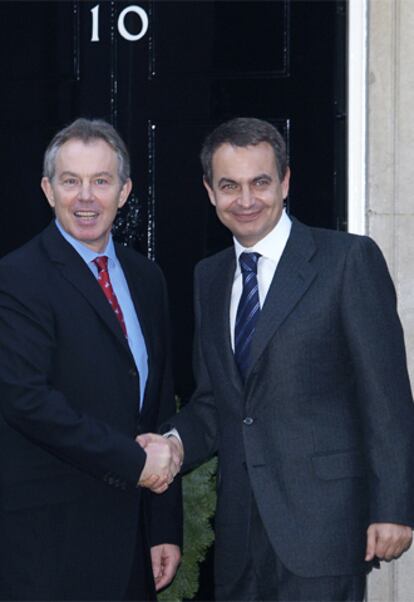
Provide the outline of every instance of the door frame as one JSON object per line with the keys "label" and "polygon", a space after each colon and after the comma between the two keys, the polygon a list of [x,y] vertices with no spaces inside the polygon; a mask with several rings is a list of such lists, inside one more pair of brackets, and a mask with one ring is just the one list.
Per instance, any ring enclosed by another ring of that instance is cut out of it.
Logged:
{"label": "door frame", "polygon": [[368,24],[368,0],[348,0],[348,132],[347,136],[348,156],[347,176],[348,182],[347,215],[348,231],[359,234],[365,234],[367,226],[366,206],[367,182],[367,46]]}

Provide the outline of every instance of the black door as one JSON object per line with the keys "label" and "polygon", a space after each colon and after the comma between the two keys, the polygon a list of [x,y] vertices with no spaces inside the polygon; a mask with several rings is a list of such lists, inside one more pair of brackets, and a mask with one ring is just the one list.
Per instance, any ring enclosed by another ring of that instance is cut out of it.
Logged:
{"label": "black door", "polygon": [[3,185],[0,219],[0,255],[16,247],[41,230],[52,217],[39,189],[43,149],[55,131],[79,115],[104,117],[114,123],[127,141],[132,157],[134,192],[127,209],[119,215],[115,234],[161,263],[169,284],[174,330],[177,392],[186,398],[191,389],[192,287],[192,268],[198,260],[230,243],[229,234],[219,225],[202,187],[198,155],[202,139],[217,123],[234,116],[258,116],[278,124],[288,140],[292,177],[289,205],[291,212],[307,223],[342,229],[345,223],[345,26],[346,0],[270,1],[196,1],[118,2],[96,1],[56,1],[0,2],[1,113]]}

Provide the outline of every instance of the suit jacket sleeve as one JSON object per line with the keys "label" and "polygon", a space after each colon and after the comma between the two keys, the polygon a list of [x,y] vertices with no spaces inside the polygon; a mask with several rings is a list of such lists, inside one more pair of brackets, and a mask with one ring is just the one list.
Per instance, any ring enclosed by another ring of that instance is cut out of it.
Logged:
{"label": "suit jacket sleeve", "polygon": [[193,368],[197,385],[196,389],[189,403],[165,426],[163,430],[173,427],[177,429],[183,442],[185,454],[183,469],[187,470],[205,461],[217,451],[218,432],[217,413],[214,395],[204,356],[200,334],[200,325],[202,317],[201,306],[201,287],[204,281],[200,273],[201,266],[197,266],[195,273],[195,290],[194,297],[195,319],[195,330],[193,360]]}
{"label": "suit jacket sleeve", "polygon": [[[37,279],[42,278],[42,274],[33,274],[23,268],[19,274],[16,265],[1,261],[0,272],[0,406],[4,419],[10,426],[36,444],[83,471],[105,480],[110,473],[122,480],[125,485],[136,485],[146,457],[142,449],[129,437],[97,418],[75,410],[62,392],[53,387],[48,376],[53,372],[54,355],[59,343],[56,335],[53,314],[43,289],[37,285]],[[73,329],[82,328],[83,324],[77,324],[77,316],[71,316],[68,308],[68,320],[73,320]]]}
{"label": "suit jacket sleeve", "polygon": [[414,438],[412,397],[408,376],[402,328],[397,314],[395,290],[381,252],[373,241],[365,237],[357,237],[349,252],[344,274],[342,295],[343,323],[354,368],[366,454],[368,461],[370,496],[370,522],[389,522],[414,525]]}
{"label": "suit jacket sleeve", "polygon": [[[182,508],[181,485],[181,477],[177,476],[166,492],[161,495],[150,492],[146,492],[150,499],[150,510],[151,514],[150,527],[150,545],[153,546],[165,543],[171,543],[182,546]],[[164,347],[164,367],[161,379],[159,399],[159,410],[157,428],[176,411],[174,395],[171,361],[170,321],[166,288],[164,278],[161,276],[163,285],[162,302],[163,306],[163,322],[158,326],[162,330],[161,334]]]}

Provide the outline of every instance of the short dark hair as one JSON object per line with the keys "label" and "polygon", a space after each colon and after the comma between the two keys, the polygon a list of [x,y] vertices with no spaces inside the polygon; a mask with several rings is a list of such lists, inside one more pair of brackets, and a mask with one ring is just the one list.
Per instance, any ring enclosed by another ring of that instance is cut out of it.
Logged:
{"label": "short dark hair", "polygon": [[112,125],[105,121],[100,119],[94,119],[78,118],[55,135],[49,144],[45,152],[43,166],[43,176],[52,181],[55,174],[55,166],[57,152],[68,140],[77,139],[85,143],[95,140],[103,140],[114,150],[118,158],[118,175],[123,186],[130,176],[130,160],[127,148],[121,137]]}
{"label": "short dark hair", "polygon": [[207,136],[203,144],[200,156],[203,169],[204,176],[208,184],[212,185],[212,159],[215,152],[221,145],[228,144],[239,147],[245,147],[251,145],[256,145],[263,142],[267,142],[273,148],[279,179],[282,181],[286,173],[288,164],[287,159],[286,143],[277,128],[268,122],[257,118],[251,118],[239,117],[226,122],[220,125]]}

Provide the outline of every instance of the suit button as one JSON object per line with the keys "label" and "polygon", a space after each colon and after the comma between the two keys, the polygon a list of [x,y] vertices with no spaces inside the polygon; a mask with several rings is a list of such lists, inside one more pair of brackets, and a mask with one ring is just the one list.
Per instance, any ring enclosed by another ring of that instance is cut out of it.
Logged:
{"label": "suit button", "polygon": [[243,423],[248,426],[252,425],[254,421],[255,420],[251,417],[246,417],[245,419],[244,417]]}
{"label": "suit button", "polygon": [[137,370],[134,368],[130,368],[128,372],[128,374],[132,377],[137,377]]}

